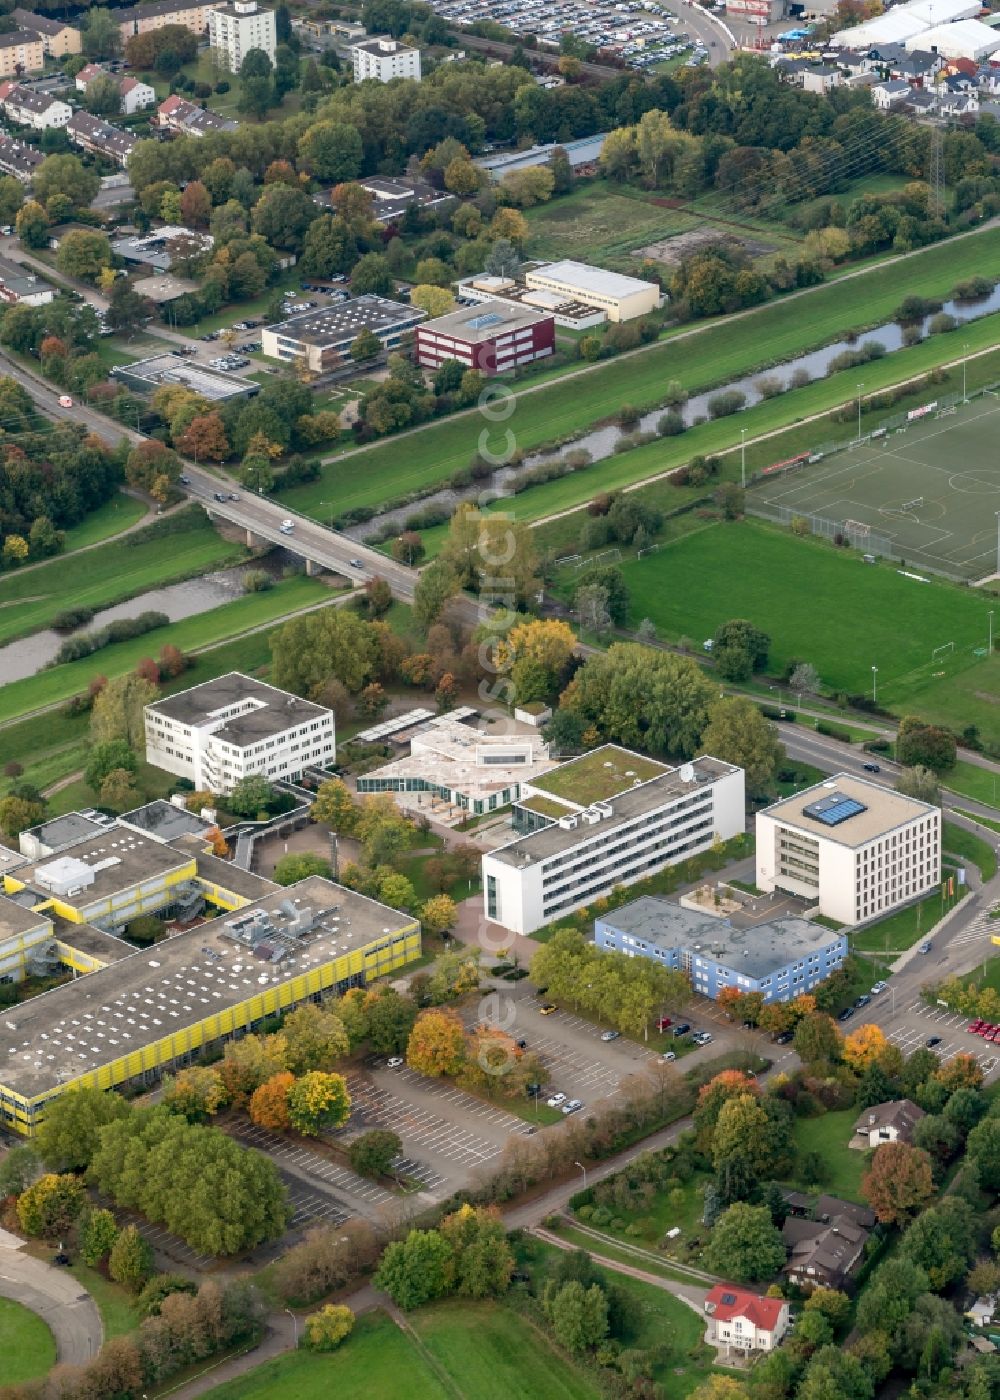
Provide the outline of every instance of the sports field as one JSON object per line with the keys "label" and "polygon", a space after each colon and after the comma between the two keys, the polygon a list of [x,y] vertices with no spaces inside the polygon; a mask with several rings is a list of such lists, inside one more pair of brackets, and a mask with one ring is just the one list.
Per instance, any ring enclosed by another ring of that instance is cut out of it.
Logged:
{"label": "sports field", "polygon": [[767,503],[785,522],[793,516],[818,517],[845,533],[858,548],[883,554],[887,540],[894,555],[917,567],[976,580],[997,572],[1000,495],[1000,458],[995,447],[1000,421],[1000,398],[988,393],[975,402],[925,416],[881,438],[835,454],[822,463],[785,472],[754,487],[750,500]]}

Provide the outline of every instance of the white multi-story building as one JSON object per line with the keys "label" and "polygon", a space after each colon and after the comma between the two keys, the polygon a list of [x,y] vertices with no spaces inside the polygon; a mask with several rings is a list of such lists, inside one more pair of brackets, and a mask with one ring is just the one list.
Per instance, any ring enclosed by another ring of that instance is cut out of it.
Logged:
{"label": "white multi-story building", "polygon": [[878,918],[935,890],[941,879],[941,809],[853,775],[840,774],[756,814],[756,883],[761,890],[769,892],[778,889],[815,901],[820,913],[851,927]]}
{"label": "white multi-story building", "polygon": [[677,769],[613,745],[606,745],[522,784],[522,796],[513,809],[513,826],[522,836],[482,857],[485,917],[517,933],[529,933],[607,894],[617,885],[629,885],[745,830],[744,770],[705,755]]}
{"label": "white multi-story building", "polygon": [[351,46],[355,83],[370,79],[385,83],[398,78],[420,81],[421,75],[420,49],[406,45],[388,36],[377,36]]}
{"label": "white multi-story building", "polygon": [[276,55],[276,24],[274,11],[259,8],[256,0],[232,0],[208,11],[209,48],[234,74],[239,72],[246,54],[253,49],[262,50],[274,65]]}
{"label": "white multi-story building", "polygon": [[328,766],[335,758],[335,720],[330,710],[235,671],[153,703],[145,708],[146,759],[153,765],[193,782],[196,789],[226,795],[243,778],[257,773],[271,779],[296,780],[309,766]]}
{"label": "white multi-story building", "polygon": [[0,105],[5,116],[13,122],[40,130],[66,126],[71,118],[73,109],[65,102],[50,95],[13,82],[2,82],[0,86]]}

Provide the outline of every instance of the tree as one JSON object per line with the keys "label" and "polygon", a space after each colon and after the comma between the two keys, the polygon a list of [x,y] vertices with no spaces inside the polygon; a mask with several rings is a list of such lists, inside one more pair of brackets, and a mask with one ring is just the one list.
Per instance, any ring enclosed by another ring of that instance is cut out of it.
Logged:
{"label": "tree", "polygon": [[921,1210],[934,1193],[933,1179],[930,1160],[926,1152],[902,1142],[893,1142],[880,1145],[873,1154],[868,1171],[862,1177],[861,1192],[881,1222],[890,1224],[903,1222]]}
{"label": "tree", "polygon": [[301,1075],[314,1070],[327,1070],[350,1052],[349,1039],[343,1023],[332,1009],[307,1002],[285,1017],[282,1029],[287,1045],[285,1061],[292,1074]]}
{"label": "tree", "polygon": [[286,1042],[282,1033],[266,1037],[248,1036],[236,1041],[228,1041],[218,1072],[229,1100],[238,1108],[245,1107],[254,1091],[273,1076],[285,1070]]}
{"label": "tree", "polygon": [[261,774],[251,774],[237,781],[228,800],[228,806],[235,815],[251,819],[258,818],[261,812],[266,812],[274,798],[274,788],[268,779]]}
{"label": "tree", "polygon": [[56,260],[58,270],[68,277],[95,283],[102,269],[108,265],[111,259],[110,243],[104,234],[81,229],[70,231],[61,238]]}
{"label": "tree", "polygon": [[751,1282],[770,1277],[778,1272],[785,1261],[785,1249],[780,1233],[774,1225],[769,1210],[737,1201],[724,1212],[715,1224],[705,1258],[713,1271],[741,1282]]}
{"label": "tree", "polygon": [[221,462],[231,455],[231,448],[221,413],[214,411],[194,416],[184,430],[176,440],[176,445],[182,452],[198,461],[212,461]]}
{"label": "tree", "polygon": [[[63,195],[69,199],[76,208],[88,208],[100,188],[100,179],[94,170],[87,168],[76,155],[57,154],[46,157],[37,168],[32,178],[32,187],[35,199],[46,205],[53,196]],[[68,233],[61,241],[60,253],[67,240],[73,235]],[[104,263],[110,262],[110,253]]]}
{"label": "tree", "polygon": [[753,1094],[744,1094],[727,1100],[720,1109],[712,1136],[712,1155],[714,1165],[718,1168],[721,1161],[736,1154],[745,1158],[758,1178],[765,1176],[773,1158],[772,1127],[767,1113]]}
{"label": "tree", "polygon": [[803,1305],[805,1313],[818,1312],[828,1320],[835,1330],[839,1328],[849,1319],[851,1307],[850,1299],[846,1293],[831,1288],[821,1287],[813,1290]]}
{"label": "tree", "polygon": [[23,831],[38,824],[45,816],[45,804],[12,795],[0,799],[0,829],[9,839],[14,840]]}
{"label": "tree", "polygon": [[338,184],[355,180],[362,170],[364,152],[361,134],[357,127],[346,122],[322,121],[308,128],[299,141],[298,152],[302,165],[319,180]]}
{"label": "tree", "polygon": [[451,930],[457,921],[458,910],[454,900],[446,894],[439,894],[426,901],[420,908],[420,917],[423,928],[427,933],[440,935]]}
{"label": "tree", "polygon": [[241,114],[262,119],[275,101],[275,87],[271,78],[263,75],[243,74],[241,69],[241,81],[238,102],[238,109]]}
{"label": "tree", "polygon": [[120,738],[134,752],[144,745],[144,709],[159,697],[156,685],[131,673],[111,679],[103,686],[94,700],[91,711],[90,728],[91,741],[96,747]]}
{"label": "tree", "polygon": [[897,791],[909,797],[934,805],[940,806],[940,787],[935,773],[928,767],[918,764],[901,771],[895,785]]}
{"label": "tree", "polygon": [[26,248],[41,249],[47,247],[49,236],[49,219],[45,209],[38,201],[33,199],[24,204],[17,214],[15,222],[16,231],[21,245]]}
{"label": "tree", "polygon": [[423,1011],[417,1018],[407,1044],[406,1061],[410,1067],[430,1077],[454,1075],[461,1069],[465,1055],[464,1028],[460,1017],[453,1011],[436,1009]]}
{"label": "tree", "polygon": [[796,1052],[806,1064],[835,1060],[840,1056],[842,1040],[836,1025],[830,1017],[820,1012],[814,1012],[801,1020],[795,1030],[793,1043]]}
{"label": "tree", "polygon": [[458,576],[450,565],[439,557],[422,570],[415,587],[413,607],[415,620],[421,628],[427,629],[438,619],[447,603],[455,596],[461,586]]}
{"label": "tree", "polygon": [[273,873],[274,881],[283,886],[289,886],[311,876],[320,876],[327,879],[332,879],[332,866],[327,859],[312,852],[304,852],[299,854],[291,853],[277,860]]}
{"label": "tree", "polygon": [[134,782],[133,774],[124,768],[117,768],[108,773],[101,784],[99,795],[101,805],[110,809],[121,812],[136,806],[139,801],[139,794]]}
{"label": "tree", "polygon": [[86,1264],[93,1268],[97,1268],[114,1247],[119,1233],[115,1218],[109,1210],[103,1209],[84,1210],[81,1216],[78,1227],[78,1240],[81,1256]]}
{"label": "tree", "polygon": [[358,813],[349,790],[341,779],[329,779],[320,784],[310,815],[312,820],[323,824],[340,834],[350,834],[354,829]]}
{"label": "tree", "polygon": [[373,294],[383,296],[391,296],[393,289],[393,276],[388,262],[384,254],[372,252],[363,255],[357,262],[351,275],[351,288],[355,295]]}
{"label": "tree", "polygon": [[164,1080],[162,1100],[174,1111],[193,1123],[204,1122],[216,1114],[226,1101],[226,1093],[218,1072],[212,1067],[195,1065],[180,1070],[175,1077],[167,1076]]}
{"label": "tree", "polygon": [[273,1075],[256,1089],[250,1096],[248,1110],[251,1121],[260,1127],[279,1132],[287,1130],[290,1125],[288,1102],[288,1093],[295,1081],[295,1076],[285,1070]]}
{"label": "tree", "polygon": [[404,1241],[391,1242],[385,1250],[372,1282],[375,1287],[386,1292],[400,1308],[408,1311],[445,1294],[449,1286],[449,1270],[452,1260],[452,1251],[448,1243],[437,1230],[421,1231],[411,1230]]}
{"label": "tree", "polygon": [[516,210],[508,207],[500,207],[495,213],[490,224],[490,235],[494,240],[508,242],[521,247],[529,233],[529,225],[523,214]]}
{"label": "tree", "polygon": [[377,1178],[388,1173],[396,1160],[402,1153],[402,1140],[396,1133],[385,1129],[374,1129],[362,1134],[351,1143],[349,1150],[349,1157],[352,1169],[361,1176]]}
{"label": "tree", "polygon": [[128,1117],[128,1107],[118,1095],[92,1088],[76,1088],[61,1094],[48,1105],[36,1139],[39,1154],[46,1165],[59,1170],[82,1170],[88,1167],[100,1141],[101,1129],[110,1123]]}
{"label": "tree", "polygon": [[304,1345],[311,1350],[320,1351],[331,1351],[336,1349],[350,1334],[354,1327],[355,1315],[350,1308],[342,1304],[327,1304],[323,1308],[307,1317],[304,1326]]}
{"label": "tree", "polygon": [[881,1062],[890,1043],[878,1025],[867,1023],[862,1025],[844,1038],[842,1049],[843,1060],[857,1073],[861,1074],[872,1065]]}
{"label": "tree", "polygon": [[13,176],[1,176],[0,181],[0,224],[13,226],[24,201],[22,183]]}
{"label": "tree", "polygon": [[906,1229],[901,1246],[903,1256],[925,1271],[934,1291],[941,1291],[963,1276],[974,1254],[975,1245],[972,1207],[962,1199],[950,1195],[944,1197],[938,1205],[919,1214]]}
{"label": "tree", "polygon": [[684,755],[696,753],[705,726],[709,706],[717,696],[717,690],[692,659],[630,643],[615,643],[604,653],[589,656],[560,697],[560,706],[573,712],[604,739],[625,745]]}
{"label": "tree", "polygon": [[718,629],[713,639],[712,656],[719,675],[725,680],[736,681],[746,681],[753,672],[761,670],[766,666],[771,638],[747,620],[737,619],[725,623]]}
{"label": "tree", "polygon": [[796,693],[818,693],[821,684],[819,675],[815,667],[809,663],[799,663],[792,672],[788,681],[789,688]]}
{"label": "tree", "polygon": [[301,251],[305,234],[316,215],[316,207],[311,198],[303,189],[283,184],[268,185],[252,210],[252,224],[254,232],[259,234],[275,247]]}
{"label": "tree", "polygon": [[389,987],[381,987],[370,991],[365,998],[364,1007],[368,1038],[373,1050],[381,1054],[400,1054],[404,1051],[416,1018],[417,1009],[413,1001]]}
{"label": "tree", "polygon": [[19,1195],[40,1175],[40,1164],[37,1154],[32,1148],[25,1145],[11,1148],[0,1162],[0,1199],[12,1195]]}
{"label": "tree", "polygon": [[356,363],[361,363],[376,358],[382,351],[382,342],[372,330],[366,328],[361,330],[350,345],[349,352],[351,359]]}
{"label": "tree", "polygon": [[957,744],[954,735],[937,726],[927,724],[913,716],[904,716],[898,727],[896,745],[896,759],[904,767],[923,766],[939,773],[953,767],[956,760]]}
{"label": "tree", "polygon": [[746,697],[735,696],[717,701],[709,710],[709,721],[702,737],[701,745],[705,752],[745,769],[748,788],[752,793],[764,794],[772,788],[777,770],[785,757],[785,751],[777,736],[776,727],[765,719],[759,707]]}
{"label": "tree", "polygon": [[60,1175],[50,1173],[42,1176],[21,1194],[17,1202],[17,1215],[22,1230],[31,1237],[60,1238],[67,1233],[82,1210],[85,1200],[83,1183],[76,1177],[68,1174]]}
{"label": "tree", "polygon": [[595,1282],[585,1289],[579,1281],[571,1280],[560,1287],[550,1281],[543,1295],[543,1307],[551,1323],[554,1334],[558,1342],[572,1352],[580,1352],[597,1346],[608,1335],[608,1298],[603,1289]]}
{"label": "tree", "polygon": [[134,1294],[139,1294],[154,1271],[154,1261],[152,1248],[134,1225],[128,1225],[119,1234],[110,1252],[108,1270],[110,1277]]}
{"label": "tree", "polygon": [[451,292],[445,287],[436,286],[424,283],[414,286],[410,295],[410,304],[422,310],[431,318],[437,318],[445,315],[454,309],[455,301]]}
{"label": "tree", "polygon": [[348,1119],[351,1103],[343,1075],[314,1070],[306,1073],[288,1089],[288,1106],[290,1125],[303,1135],[316,1136],[322,1129],[338,1127]]}

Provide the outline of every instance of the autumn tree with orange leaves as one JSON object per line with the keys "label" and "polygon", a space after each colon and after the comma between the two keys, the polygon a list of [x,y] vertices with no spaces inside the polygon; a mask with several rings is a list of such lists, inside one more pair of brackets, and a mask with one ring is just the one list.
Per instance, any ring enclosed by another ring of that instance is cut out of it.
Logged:
{"label": "autumn tree with orange leaves", "polygon": [[935,1192],[930,1159],[923,1150],[902,1142],[881,1144],[874,1152],[869,1169],[861,1179],[861,1191],[879,1220],[887,1224],[902,1223],[918,1213]]}
{"label": "autumn tree with orange leaves", "polygon": [[248,1109],[251,1121],[260,1127],[274,1131],[285,1131],[290,1125],[288,1102],[288,1093],[295,1081],[295,1076],[287,1071],[281,1071],[270,1078],[256,1089],[250,1097]]}
{"label": "autumn tree with orange leaves", "polygon": [[457,1074],[462,1068],[465,1058],[465,1034],[461,1019],[455,1011],[430,1008],[420,1014],[415,1023],[407,1044],[406,1059],[408,1065],[419,1072],[434,1077]]}

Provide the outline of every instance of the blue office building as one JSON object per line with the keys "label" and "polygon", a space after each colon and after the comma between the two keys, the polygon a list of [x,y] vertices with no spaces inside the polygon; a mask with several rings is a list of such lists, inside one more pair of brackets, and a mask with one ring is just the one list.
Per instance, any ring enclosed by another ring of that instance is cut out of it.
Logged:
{"label": "blue office building", "polygon": [[848,952],[847,937],[803,918],[789,917],[755,925],[735,926],[729,920],[690,910],[660,898],[644,896],[595,921],[595,941],[599,947],[654,960],[689,975],[694,990],[714,1000],[724,988],[732,987],[742,993],[761,992],[766,1001],[786,1001],[809,991],[841,966]]}

